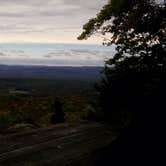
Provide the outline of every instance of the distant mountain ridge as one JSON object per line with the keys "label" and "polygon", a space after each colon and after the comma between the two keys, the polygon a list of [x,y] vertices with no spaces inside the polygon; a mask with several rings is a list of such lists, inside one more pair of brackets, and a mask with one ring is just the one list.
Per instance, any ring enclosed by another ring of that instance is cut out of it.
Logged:
{"label": "distant mountain ridge", "polygon": [[43,78],[48,79],[53,78],[51,79],[57,78],[55,79],[62,78],[83,79],[97,79],[101,77],[101,73],[102,67],[88,67],[84,66],[82,67],[78,67],[56,66],[30,66],[8,65],[0,65],[0,78],[20,78],[24,79],[29,78],[39,78],[39,79]]}

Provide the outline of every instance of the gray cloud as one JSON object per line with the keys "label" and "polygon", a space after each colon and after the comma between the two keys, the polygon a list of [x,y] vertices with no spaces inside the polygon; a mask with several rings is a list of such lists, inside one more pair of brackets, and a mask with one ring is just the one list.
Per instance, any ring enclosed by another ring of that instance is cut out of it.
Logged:
{"label": "gray cloud", "polygon": [[15,57],[28,58],[29,57],[25,51],[24,50],[11,48],[10,49],[6,48],[4,50],[2,46],[0,52],[0,57],[6,57],[10,58]]}
{"label": "gray cloud", "polygon": [[82,61],[86,60],[93,61],[93,60],[104,61],[104,60],[109,58],[114,54],[114,50],[108,50],[110,51],[104,50],[83,49],[79,48],[80,49],[75,49],[59,50],[60,51],[55,50],[54,52],[50,52],[44,55],[42,55],[43,57],[47,59],[62,60],[71,60],[69,61],[78,60]]}
{"label": "gray cloud", "polygon": [[18,57],[25,58],[29,58],[30,56],[26,54],[18,54]]}
{"label": "gray cloud", "polygon": [[[42,0],[28,0],[30,1],[24,0],[14,0],[16,1],[10,0],[0,1],[0,17],[26,17],[36,16],[43,17],[54,16],[52,17],[61,16],[66,16],[70,17],[72,14],[76,14],[75,17],[85,15],[90,15],[95,12],[96,13],[106,2],[106,0],[103,0],[102,2],[99,0],[93,0],[89,1],[81,0],[46,0],[48,1]],[[12,9],[14,10],[9,10]]]}
{"label": "gray cloud", "polygon": [[6,56],[8,55],[2,52],[0,52],[0,56],[3,56],[1,57]]}
{"label": "gray cloud", "polygon": [[[66,37],[71,38],[76,40],[77,36],[82,30],[82,25],[86,22],[92,17],[94,17],[97,13],[108,0],[50,0],[5,0],[0,2],[0,21],[1,23],[0,28],[1,41],[3,35],[1,33],[5,33],[9,39],[11,35],[6,33],[11,33],[19,38],[18,34],[25,35],[24,39],[26,40],[26,36],[30,38],[26,33],[33,33],[40,33],[40,38],[44,38],[44,37],[49,39],[50,37],[49,33],[53,33],[55,37],[55,41],[60,39],[65,40],[65,36],[60,35],[59,33],[65,33]],[[36,38],[39,38],[37,35]]]}
{"label": "gray cloud", "polygon": [[89,45],[61,44],[17,44],[10,43],[6,44],[0,44],[0,62],[4,64],[19,64],[48,65],[90,65],[88,66],[96,65],[100,65],[104,64],[104,60],[111,57],[114,53],[114,47],[108,47],[93,45]]}

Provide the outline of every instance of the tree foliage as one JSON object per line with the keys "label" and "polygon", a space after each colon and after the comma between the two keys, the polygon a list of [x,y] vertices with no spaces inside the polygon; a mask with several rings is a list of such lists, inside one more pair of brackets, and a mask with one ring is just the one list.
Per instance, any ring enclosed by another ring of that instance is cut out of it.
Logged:
{"label": "tree foliage", "polygon": [[83,33],[77,38],[81,40],[89,38],[92,35],[99,34],[104,36],[104,44],[109,46],[113,44],[116,46],[116,54],[106,62],[104,73],[106,77],[99,86],[98,88],[100,92],[100,99],[103,110],[110,113],[110,110],[120,111],[122,115],[127,110],[135,110],[135,112],[146,112],[142,110],[153,110],[160,107],[161,109],[161,103],[163,104],[162,96],[166,91],[165,91],[166,61],[166,6],[164,2],[159,4],[152,0],[110,0],[108,4],[104,6],[97,16],[83,26]]}
{"label": "tree foliage", "polygon": [[111,59],[106,63],[110,65],[112,64],[119,63],[119,61],[123,60],[128,57],[128,55],[136,56],[136,55],[140,57],[140,61],[145,58],[147,62],[147,65],[153,67],[153,65],[165,65],[166,59],[164,55],[166,50],[166,19],[165,15],[166,15],[165,5],[157,4],[151,0],[112,0],[106,5],[105,5],[96,18],[91,19],[88,23],[83,26],[84,31],[77,39],[86,39],[95,33],[99,33],[103,35],[111,34],[111,37],[106,39],[105,44],[110,45],[115,43],[117,52],[113,59]]}
{"label": "tree foliage", "polygon": [[[98,87],[99,92],[100,105],[105,116],[104,119],[113,124],[123,126],[120,136],[114,141],[111,144],[104,152],[105,155],[98,155],[96,162],[96,165],[118,165],[142,165],[142,163],[147,163],[146,165],[157,163],[157,164],[165,160],[162,156],[162,148],[164,144],[163,138],[165,127],[165,117],[166,79],[166,4],[164,3],[160,4],[153,0],[110,0],[108,4],[104,6],[96,18],[91,19],[83,28],[84,30],[78,39],[86,39],[92,35],[98,33],[104,36],[105,39],[104,44],[108,45],[115,44],[116,48],[116,54],[110,59],[106,63],[104,71],[105,77]],[[124,127],[124,123],[129,124]]]}

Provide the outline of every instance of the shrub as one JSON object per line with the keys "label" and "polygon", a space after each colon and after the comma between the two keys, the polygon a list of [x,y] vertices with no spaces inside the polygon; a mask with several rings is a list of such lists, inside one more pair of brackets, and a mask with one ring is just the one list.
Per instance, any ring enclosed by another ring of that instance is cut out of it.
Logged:
{"label": "shrub", "polygon": [[0,115],[0,132],[3,131],[10,126],[12,122],[11,121],[10,113],[8,112],[1,112]]}
{"label": "shrub", "polygon": [[84,119],[89,120],[93,120],[95,118],[96,110],[94,109],[95,108],[90,105],[86,105],[84,109],[82,111],[81,118]]}

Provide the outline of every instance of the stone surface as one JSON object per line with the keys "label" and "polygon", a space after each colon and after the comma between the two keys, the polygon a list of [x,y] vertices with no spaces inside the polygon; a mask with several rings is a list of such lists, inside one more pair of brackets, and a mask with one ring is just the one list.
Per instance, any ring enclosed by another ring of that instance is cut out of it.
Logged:
{"label": "stone surface", "polygon": [[78,126],[70,126],[65,124],[56,126],[49,128],[34,130],[17,134],[14,134],[0,137],[0,166],[48,166],[46,165],[64,166],[84,165],[86,166],[91,165],[92,162],[91,157],[91,153],[95,150],[108,145],[114,138],[115,140],[115,135],[109,127],[105,125],[96,123],[89,123],[87,124],[81,124]]}

